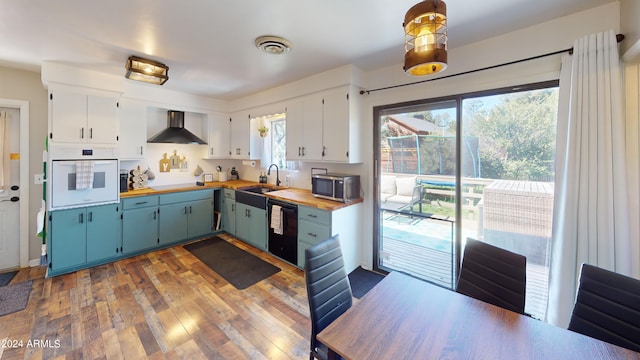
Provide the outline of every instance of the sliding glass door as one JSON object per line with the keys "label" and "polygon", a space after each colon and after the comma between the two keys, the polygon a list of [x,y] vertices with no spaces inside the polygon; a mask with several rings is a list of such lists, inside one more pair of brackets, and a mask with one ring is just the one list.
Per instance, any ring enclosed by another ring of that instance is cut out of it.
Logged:
{"label": "sliding glass door", "polygon": [[456,179],[458,152],[456,140],[458,112],[457,101],[446,100],[419,104],[412,104],[380,111],[378,115],[379,144],[378,157],[379,200],[378,233],[378,264],[380,269],[401,271],[430,281],[445,287],[452,288],[455,279],[456,247],[455,243]]}
{"label": "sliding glass door", "polygon": [[376,208],[374,231],[377,240],[374,246],[377,270],[404,272],[454,290],[466,239],[473,238],[527,256],[527,294],[526,311],[536,317],[544,317],[547,298],[548,270],[551,245],[551,223],[553,207],[554,161],[558,82],[548,82],[518,87],[375,108],[376,163]]}

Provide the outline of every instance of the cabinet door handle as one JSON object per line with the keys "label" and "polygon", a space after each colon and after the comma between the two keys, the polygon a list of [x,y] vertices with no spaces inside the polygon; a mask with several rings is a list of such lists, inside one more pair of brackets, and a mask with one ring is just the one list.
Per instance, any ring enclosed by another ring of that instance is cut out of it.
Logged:
{"label": "cabinet door handle", "polygon": [[140,146],[140,155],[143,155],[143,146]]}
{"label": "cabinet door handle", "polygon": [[79,222],[80,224],[84,223],[84,215],[85,214],[81,213],[79,215]]}
{"label": "cabinet door handle", "polygon": [[93,218],[92,220],[92,212],[89,212],[88,215],[88,222],[92,222]]}
{"label": "cabinet door handle", "polygon": [[142,205],[147,203],[147,201],[142,201],[144,202],[136,202],[135,205]]}
{"label": "cabinet door handle", "polygon": [[89,138],[92,139],[92,128],[90,128],[89,131]]}
{"label": "cabinet door handle", "polygon": [[298,147],[298,156],[301,156],[301,147]]}
{"label": "cabinet door handle", "polygon": [[187,212],[187,206],[185,206],[184,209],[184,213],[186,216]]}
{"label": "cabinet door handle", "polygon": [[323,148],[322,152],[322,156],[323,158],[326,154],[326,146],[321,147]]}
{"label": "cabinet door handle", "polygon": [[213,148],[210,148],[210,155],[213,155]]}
{"label": "cabinet door handle", "polygon": [[84,139],[84,128],[81,128],[81,133],[80,131],[81,135],[80,133],[81,136],[81,139]]}
{"label": "cabinet door handle", "polygon": [[317,238],[317,234],[309,232],[306,234],[308,235],[315,238],[316,236]]}
{"label": "cabinet door handle", "polygon": [[191,215],[192,211],[192,206],[189,206],[189,212]]}
{"label": "cabinet door handle", "polygon": [[157,218],[157,214],[155,210],[153,213],[153,219],[156,220]]}
{"label": "cabinet door handle", "polygon": [[235,204],[232,204],[231,209],[232,212],[236,211],[235,210]]}
{"label": "cabinet door handle", "polygon": [[303,145],[302,150],[302,156],[305,156],[305,148]]}
{"label": "cabinet door handle", "polygon": [[317,215],[313,214],[309,214],[306,216],[313,218],[317,218]]}

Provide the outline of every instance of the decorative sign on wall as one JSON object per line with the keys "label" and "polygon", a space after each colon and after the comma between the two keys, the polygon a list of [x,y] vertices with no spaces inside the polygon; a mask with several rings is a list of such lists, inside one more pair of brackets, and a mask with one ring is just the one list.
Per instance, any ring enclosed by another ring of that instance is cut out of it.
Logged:
{"label": "decorative sign on wall", "polygon": [[174,169],[177,169],[181,171],[187,171],[188,167],[188,163],[186,157],[187,156],[181,156],[177,154],[177,150],[174,150],[172,155],[169,158],[166,152],[163,154],[163,158],[159,162],[159,166],[160,172],[169,172]]}
{"label": "decorative sign on wall", "polygon": [[170,172],[171,166],[171,162],[167,157],[167,153],[164,153],[162,159],[160,159],[159,166],[160,172]]}

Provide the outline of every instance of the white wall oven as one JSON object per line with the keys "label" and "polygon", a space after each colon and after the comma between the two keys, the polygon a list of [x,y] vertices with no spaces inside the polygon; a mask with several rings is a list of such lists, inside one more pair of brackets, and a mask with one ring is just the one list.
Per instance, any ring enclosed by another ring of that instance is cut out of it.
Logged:
{"label": "white wall oven", "polygon": [[61,209],[96,205],[101,204],[115,203],[119,201],[119,166],[117,156],[117,148],[112,147],[52,146],[49,150],[49,158],[47,170],[47,200],[48,210],[57,210]]}

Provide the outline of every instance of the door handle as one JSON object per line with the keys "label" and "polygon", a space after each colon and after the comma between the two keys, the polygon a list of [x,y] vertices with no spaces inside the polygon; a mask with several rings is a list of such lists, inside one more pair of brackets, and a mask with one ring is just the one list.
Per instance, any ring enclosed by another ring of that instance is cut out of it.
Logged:
{"label": "door handle", "polygon": [[153,215],[153,219],[156,220],[157,216],[157,214],[155,210],[154,209]]}
{"label": "door handle", "polygon": [[189,206],[189,212],[191,215],[192,211],[192,206]]}
{"label": "door handle", "polygon": [[90,128],[89,131],[89,138],[92,139],[92,130],[94,129]]}
{"label": "door handle", "polygon": [[80,224],[84,223],[84,215],[85,214],[81,213],[79,215],[79,222]]}
{"label": "door handle", "polygon": [[81,128],[81,139],[84,139],[84,128]]}
{"label": "door handle", "polygon": [[88,222],[92,222],[92,212],[89,212],[88,215]]}
{"label": "door handle", "polygon": [[315,238],[316,236],[317,238],[317,234],[309,232],[306,234]]}
{"label": "door handle", "polygon": [[143,146],[140,146],[140,155],[143,155]]}
{"label": "door handle", "polygon": [[186,216],[187,212],[187,206],[185,206],[184,209],[184,213]]}

